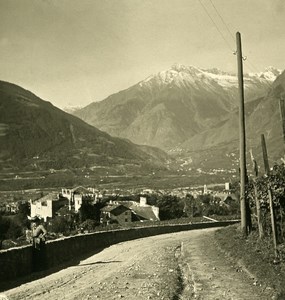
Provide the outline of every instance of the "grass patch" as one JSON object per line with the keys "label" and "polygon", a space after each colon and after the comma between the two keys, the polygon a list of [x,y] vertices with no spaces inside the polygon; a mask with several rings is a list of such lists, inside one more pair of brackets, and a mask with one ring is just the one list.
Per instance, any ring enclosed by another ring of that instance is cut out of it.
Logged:
{"label": "grass patch", "polygon": [[159,294],[157,292],[155,299],[158,295],[160,299],[166,299],[177,300],[181,299],[180,295],[184,288],[183,283],[183,275],[178,262],[181,250],[180,246],[175,245],[175,246],[166,247],[163,254],[163,258],[160,262],[160,271],[159,275],[160,279]]}
{"label": "grass patch", "polygon": [[257,284],[261,284],[262,287],[275,290],[276,299],[285,299],[285,258],[284,245],[279,245],[280,259],[276,262],[274,255],[273,243],[271,238],[265,238],[260,240],[258,236],[258,232],[254,231],[247,237],[242,236],[239,223],[220,229],[215,232],[215,240],[219,247],[231,257],[232,260],[238,264],[242,264],[255,278],[257,280]]}

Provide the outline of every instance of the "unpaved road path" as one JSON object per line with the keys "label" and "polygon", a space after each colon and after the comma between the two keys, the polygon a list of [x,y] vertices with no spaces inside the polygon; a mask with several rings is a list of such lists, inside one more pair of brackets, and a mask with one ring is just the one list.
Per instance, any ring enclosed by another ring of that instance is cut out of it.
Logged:
{"label": "unpaved road path", "polygon": [[232,299],[236,300],[240,299],[259,300],[270,299],[272,290],[258,285],[246,272],[242,272],[238,265],[233,264],[215,245],[213,238],[214,229],[204,229],[156,236],[122,243],[111,246],[75,265],[42,278],[3,292],[10,299],[124,299],[137,300],[158,299],[181,300],[192,299]]}

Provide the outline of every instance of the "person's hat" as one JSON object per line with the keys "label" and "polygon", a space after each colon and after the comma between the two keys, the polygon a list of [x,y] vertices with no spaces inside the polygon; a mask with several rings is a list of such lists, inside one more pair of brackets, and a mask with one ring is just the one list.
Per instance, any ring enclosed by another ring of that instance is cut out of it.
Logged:
{"label": "person's hat", "polygon": [[30,221],[33,222],[40,222],[40,218],[38,216],[30,217],[32,216],[27,216]]}

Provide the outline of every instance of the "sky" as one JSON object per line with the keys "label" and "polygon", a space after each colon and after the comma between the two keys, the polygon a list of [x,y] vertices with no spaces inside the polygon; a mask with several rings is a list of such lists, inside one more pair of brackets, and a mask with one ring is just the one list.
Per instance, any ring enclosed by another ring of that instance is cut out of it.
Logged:
{"label": "sky", "polygon": [[9,81],[31,91],[41,98],[48,101],[61,108],[72,106],[85,106],[94,101],[100,101],[112,94],[125,89],[153,74],[169,69],[176,63],[204,68],[216,67],[225,71],[236,72],[236,56],[232,55],[236,48],[235,36],[237,31],[241,32],[243,53],[247,58],[244,64],[245,73],[261,71],[270,66],[285,70],[285,0],[279,0],[0,0],[0,80]]}

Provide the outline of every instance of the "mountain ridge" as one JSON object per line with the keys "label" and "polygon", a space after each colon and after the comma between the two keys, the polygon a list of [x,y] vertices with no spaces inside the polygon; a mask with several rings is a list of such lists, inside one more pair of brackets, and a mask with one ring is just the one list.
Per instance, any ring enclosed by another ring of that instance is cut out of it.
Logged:
{"label": "mountain ridge", "polygon": [[151,164],[163,165],[168,156],[162,150],[149,147],[141,147],[127,140],[114,137],[86,123],[75,116],[66,113],[54,106],[49,102],[41,99],[31,92],[9,82],[0,81],[0,111],[1,115],[0,122],[0,168],[7,169],[19,166],[30,169],[51,168],[86,167],[98,164],[114,165],[115,164],[133,163],[138,165]]}
{"label": "mountain ridge", "polygon": [[[238,104],[238,84],[237,77],[232,74],[215,69],[203,69],[191,66],[175,65],[170,69],[150,76],[127,89],[111,95],[102,101],[92,103],[74,114],[91,124],[115,136],[127,138],[138,144],[152,145],[165,150],[174,148],[201,132],[209,129],[226,120],[229,114],[235,110]],[[269,92],[272,81],[281,71],[269,67],[265,72],[256,74],[245,74],[245,91],[247,102],[263,96]]]}

